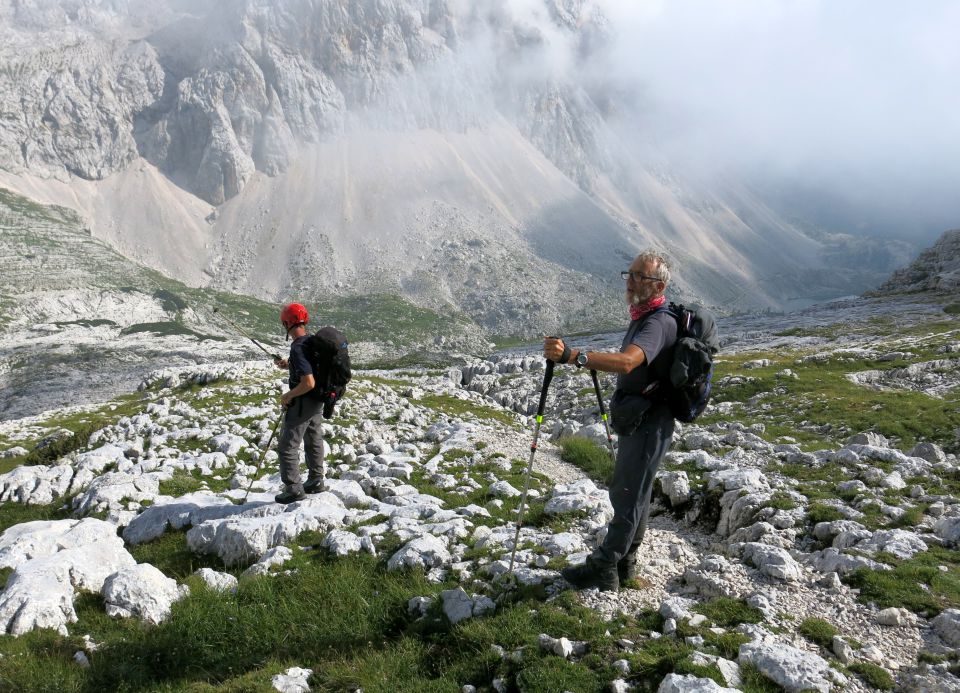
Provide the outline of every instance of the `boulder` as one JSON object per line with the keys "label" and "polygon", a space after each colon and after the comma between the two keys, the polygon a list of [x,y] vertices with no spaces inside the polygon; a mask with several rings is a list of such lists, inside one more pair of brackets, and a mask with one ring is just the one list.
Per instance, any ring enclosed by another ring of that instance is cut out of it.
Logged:
{"label": "boulder", "polygon": [[238,581],[236,577],[228,573],[220,572],[214,570],[210,568],[201,568],[194,572],[196,576],[203,580],[208,587],[213,590],[225,592],[236,592],[238,585]]}
{"label": "boulder", "polygon": [[758,543],[746,543],[743,548],[743,558],[756,567],[763,574],[780,581],[797,582],[802,579],[803,573],[800,566],[785,549]]}
{"label": "boulder", "polygon": [[342,527],[347,512],[339,499],[327,492],[309,496],[306,500],[284,506],[268,506],[275,514],[260,516],[245,516],[205,521],[187,531],[187,544],[193,552],[218,555],[226,565],[235,565],[260,558],[271,548],[293,541],[303,531],[321,531]]}
{"label": "boulder", "polygon": [[112,574],[105,580],[101,592],[105,602],[107,614],[113,617],[137,617],[157,625],[167,619],[171,612],[171,604],[190,593],[186,585],[179,586],[175,580],[167,577],[159,570],[151,564],[138,564],[124,569]]}
{"label": "boulder", "polygon": [[452,559],[444,539],[428,534],[426,534],[411,540],[388,560],[388,570],[397,570],[405,568],[420,568],[426,570],[448,564]]}
{"label": "boulder", "polygon": [[671,472],[661,472],[657,475],[657,479],[660,483],[663,494],[667,496],[670,502],[670,507],[676,507],[684,504],[689,501],[691,493],[691,489],[687,473],[683,471],[675,471]]}
{"label": "boulder", "polygon": [[827,693],[837,686],[845,684],[847,679],[831,668],[828,662],[816,654],[800,650],[781,642],[751,642],[740,646],[738,662],[742,664],[752,664],[765,676],[784,688],[789,693],[798,693],[811,690]]}
{"label": "boulder", "polygon": [[108,576],[117,571],[136,565],[136,561],[125,549],[113,526],[100,520],[88,518],[80,521],[32,522],[8,528],[0,538],[0,567],[14,567],[14,572],[8,577],[6,587],[0,595],[0,633],[21,635],[36,628],[50,628],[66,635],[68,624],[78,620],[73,607],[76,589],[99,592]]}
{"label": "boulder", "polygon": [[931,624],[935,633],[946,643],[952,647],[956,648],[960,647],[960,610],[954,609],[948,609],[943,611],[932,620]]}

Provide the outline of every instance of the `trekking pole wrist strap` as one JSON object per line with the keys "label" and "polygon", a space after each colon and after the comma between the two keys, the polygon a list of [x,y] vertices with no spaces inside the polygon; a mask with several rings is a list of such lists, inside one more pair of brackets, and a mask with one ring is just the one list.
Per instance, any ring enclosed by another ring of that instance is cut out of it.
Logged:
{"label": "trekking pole wrist strap", "polygon": [[571,350],[569,346],[564,343],[564,348],[562,354],[560,358],[560,362],[565,364],[568,363],[571,355]]}

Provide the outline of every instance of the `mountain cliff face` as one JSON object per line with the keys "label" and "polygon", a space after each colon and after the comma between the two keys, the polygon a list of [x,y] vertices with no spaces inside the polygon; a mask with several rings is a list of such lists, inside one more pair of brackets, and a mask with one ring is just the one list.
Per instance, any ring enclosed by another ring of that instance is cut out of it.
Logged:
{"label": "mountain cliff face", "polygon": [[913,291],[955,291],[960,288],[960,230],[952,230],[944,233],[932,247],[925,250],[908,266],[896,272],[878,289],[878,293]]}
{"label": "mountain cliff face", "polygon": [[298,0],[280,3],[264,0],[143,1],[37,0],[0,4],[0,184],[44,203],[73,207],[87,219],[93,234],[128,257],[191,283],[245,292],[271,300],[334,294],[397,292],[430,308],[460,311],[498,332],[527,333],[619,319],[619,269],[643,246],[658,245],[676,258],[677,293],[731,309],[786,305],[824,297],[811,290],[810,271],[830,274],[834,295],[866,289],[894,269],[883,260],[867,267],[831,252],[830,243],[803,233],[735,183],[693,183],[666,167],[637,162],[617,133],[618,95],[599,78],[612,28],[594,4],[580,0],[463,3],[441,0]]}

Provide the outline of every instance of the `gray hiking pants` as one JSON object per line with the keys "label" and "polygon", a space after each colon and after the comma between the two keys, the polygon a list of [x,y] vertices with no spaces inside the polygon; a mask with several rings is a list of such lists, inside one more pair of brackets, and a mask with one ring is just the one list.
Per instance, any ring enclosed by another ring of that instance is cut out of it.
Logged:
{"label": "gray hiking pants", "polygon": [[674,429],[674,419],[666,405],[658,404],[648,410],[641,425],[633,435],[620,437],[616,465],[609,489],[609,497],[614,510],[614,516],[609,525],[605,539],[590,557],[590,561],[601,564],[615,564],[629,553],[635,552],[642,542],[648,520],[653,482],[657,471],[671,443]]}
{"label": "gray hiking pants", "polygon": [[278,445],[279,467],[282,480],[288,491],[303,491],[300,469],[300,445],[303,440],[309,479],[325,476],[326,468],[323,451],[322,414],[323,403],[303,396],[294,399],[286,411]]}

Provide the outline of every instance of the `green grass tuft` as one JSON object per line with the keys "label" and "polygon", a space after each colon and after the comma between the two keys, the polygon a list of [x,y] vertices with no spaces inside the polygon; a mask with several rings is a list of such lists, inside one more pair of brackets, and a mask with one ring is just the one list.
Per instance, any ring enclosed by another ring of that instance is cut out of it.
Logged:
{"label": "green grass tuft", "polygon": [[863,681],[876,690],[888,691],[893,690],[895,686],[895,682],[892,676],[883,668],[875,664],[867,662],[856,662],[847,667],[853,672],[859,676]]}
{"label": "green grass tuft", "polygon": [[832,644],[833,637],[840,633],[831,623],[819,618],[808,618],[799,623],[798,632],[812,642],[828,649]]}
{"label": "green grass tuft", "polygon": [[614,462],[608,449],[600,446],[591,440],[575,436],[560,439],[561,459],[581,469],[593,480],[604,485],[608,484],[614,469]]}
{"label": "green grass tuft", "polygon": [[703,615],[710,619],[714,625],[722,627],[729,627],[745,623],[759,623],[764,620],[763,613],[758,609],[748,605],[745,601],[723,597],[719,597],[710,601],[696,605],[694,611]]}
{"label": "green grass tuft", "polygon": [[[865,603],[873,602],[880,608],[903,607],[929,618],[948,608],[960,608],[960,556],[957,552],[937,547],[932,547],[926,551],[917,554],[909,560],[901,561],[889,571],[859,569],[844,579],[847,583],[860,590],[859,600]],[[946,571],[941,571],[940,566],[946,566]]]}

